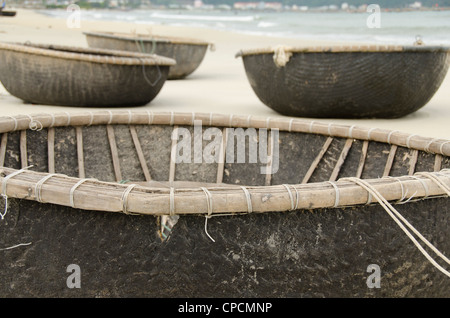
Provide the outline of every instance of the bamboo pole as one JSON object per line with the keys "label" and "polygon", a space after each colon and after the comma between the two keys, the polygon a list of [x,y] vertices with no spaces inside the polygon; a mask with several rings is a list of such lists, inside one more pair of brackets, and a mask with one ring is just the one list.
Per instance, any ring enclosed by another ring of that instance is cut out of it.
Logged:
{"label": "bamboo pole", "polygon": [[0,166],[4,166],[5,159],[6,153],[6,149],[7,143],[8,133],[3,133],[1,138],[0,153]]}
{"label": "bamboo pole", "polygon": [[[70,206],[70,190],[81,180],[86,180],[76,191],[77,198],[75,208],[90,210],[97,210],[115,212],[123,212],[124,203],[123,198],[124,191],[129,190],[130,184],[123,185],[111,182],[105,182],[75,178],[59,175],[55,175],[43,184],[40,190],[40,196],[43,202],[60,205]],[[446,191],[430,178],[417,174],[417,176],[406,176],[398,178],[384,178],[365,180],[375,188],[388,201],[398,202],[406,191],[414,194],[411,200],[422,199],[427,196],[431,197],[447,195]],[[136,185],[127,195],[127,212],[146,215],[163,215],[168,214],[170,189],[154,188]],[[293,198],[283,185],[271,186],[247,187],[252,206],[252,212],[256,213],[267,212],[287,211],[292,209]],[[298,209],[310,209],[331,208],[336,206],[336,190],[326,182],[299,185],[290,185],[291,192],[299,192]],[[37,200],[34,191],[36,184],[49,174],[26,170],[3,183],[4,177],[18,170],[7,168],[0,168],[0,183],[2,187],[7,185],[6,195],[10,197],[23,198],[30,200]],[[217,186],[208,188],[213,208],[212,213],[248,213],[247,204],[242,187]],[[191,188],[178,188],[174,201],[177,213],[184,214],[207,214],[205,192],[199,187]],[[351,181],[339,180],[335,184],[339,192],[338,207],[367,204],[368,198],[368,192]],[[439,174],[431,173],[450,188],[450,172],[443,170]]]}
{"label": "bamboo pole", "polygon": [[328,149],[333,139],[332,137],[328,137],[323,146],[321,150],[312,163],[309,169],[304,177],[302,181],[302,184],[307,184],[310,178],[313,174],[317,166]]}
{"label": "bamboo pole", "polygon": [[130,125],[129,129],[132,137],[133,141],[140,163],[142,169],[145,177],[146,181],[151,181],[152,179],[143,153],[139,139],[137,133],[136,128],[134,125]]}
{"label": "bamboo pole", "polygon": [[364,140],[362,147],[360,159],[358,166],[357,172],[356,174],[356,178],[361,178],[363,170],[364,170],[365,160],[366,160],[369,142],[370,141]]}
{"label": "bamboo pole", "polygon": [[122,176],[120,168],[120,164],[115,137],[114,130],[113,126],[109,125],[107,125],[107,132],[112,158],[113,164],[116,180],[118,182],[122,181]]}
{"label": "bamboo pole", "polygon": [[353,139],[349,139],[351,138],[347,139],[339,158],[333,171],[329,180],[330,181],[335,181],[337,178],[341,168],[344,163],[349,151],[352,146],[353,142]]}
{"label": "bamboo pole", "polygon": [[85,178],[84,158],[83,144],[82,127],[80,126],[76,126],[75,128],[76,132],[77,148],[78,167],[79,173],[79,177],[81,178]]}
{"label": "bamboo pole", "polygon": [[47,138],[48,154],[48,172],[51,173],[55,173],[55,154],[54,150],[55,140],[55,130],[53,127],[49,127],[51,128],[48,128]]}

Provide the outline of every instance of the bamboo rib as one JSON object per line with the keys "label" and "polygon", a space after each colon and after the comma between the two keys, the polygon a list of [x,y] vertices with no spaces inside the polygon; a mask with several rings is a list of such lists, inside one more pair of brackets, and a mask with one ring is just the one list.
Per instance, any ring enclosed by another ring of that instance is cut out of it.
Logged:
{"label": "bamboo rib", "polygon": [[146,181],[151,181],[152,179],[143,153],[139,139],[137,133],[136,128],[134,125],[130,125],[129,129],[131,134],[136,151],[145,177]]}
{"label": "bamboo rib", "polygon": [[217,174],[216,183],[219,184],[223,182],[223,178],[225,159],[226,149],[227,145],[228,133],[228,128],[223,128],[222,133],[222,138],[219,156],[219,160],[217,170]]}
{"label": "bamboo rib", "polygon": [[270,131],[268,137],[268,143],[267,141],[268,146],[267,157],[268,160],[266,168],[265,184],[266,186],[270,186],[271,184],[272,170],[273,160],[273,152],[274,142],[272,134],[272,131]]}
{"label": "bamboo rib", "polygon": [[48,130],[47,144],[48,146],[48,169],[49,173],[55,173],[55,154],[54,150],[55,138],[55,129],[51,126]]}
{"label": "bamboo rib", "polygon": [[20,151],[21,165],[22,169],[28,166],[27,146],[27,137],[26,130],[22,130],[20,133]]}
{"label": "bamboo rib", "polygon": [[435,155],[434,172],[440,171],[441,170],[442,160],[442,155],[438,154]]}
{"label": "bamboo rib", "polygon": [[113,164],[116,180],[118,182],[122,181],[122,176],[120,168],[120,164],[115,137],[114,130],[112,126],[111,125],[107,125],[107,130],[108,138],[110,146]]}
{"label": "bamboo rib", "polygon": [[304,184],[308,183],[308,182],[310,178],[313,174],[317,166],[328,149],[330,145],[333,140],[333,137],[328,137],[323,146],[321,150],[311,165],[309,169],[303,179],[301,183]]}
{"label": "bamboo rib", "polygon": [[8,133],[3,133],[1,138],[0,153],[0,166],[4,166],[6,152],[6,148],[7,144]]}
{"label": "bamboo rib", "polygon": [[358,166],[357,172],[356,174],[356,178],[361,178],[364,167],[368,149],[369,141],[365,140],[363,143],[362,147],[360,160]]}
{"label": "bamboo rib", "polygon": [[418,150],[414,149],[412,151],[412,156],[410,160],[410,165],[408,173],[409,175],[413,175],[415,171],[416,163],[417,165],[418,155]]}
{"label": "bamboo rib", "polygon": [[337,180],[338,175],[342,166],[344,163],[349,151],[350,151],[351,148],[353,143],[353,139],[347,139],[339,158],[333,171],[329,180],[329,181],[333,181]]}
{"label": "bamboo rib", "polygon": [[76,126],[75,129],[76,131],[77,147],[78,169],[79,171],[79,178],[85,178],[84,158],[83,145],[82,127],[80,126]]}
{"label": "bamboo rib", "polygon": [[169,178],[169,182],[173,184],[175,177],[176,163],[174,159],[176,158],[177,145],[178,127],[179,126],[174,126],[172,133],[171,140],[172,138],[171,148],[170,161]]}
{"label": "bamboo rib", "polygon": [[391,145],[391,146],[388,158],[386,162],[385,168],[383,173],[383,177],[389,176],[393,163],[397,149],[397,145]]}

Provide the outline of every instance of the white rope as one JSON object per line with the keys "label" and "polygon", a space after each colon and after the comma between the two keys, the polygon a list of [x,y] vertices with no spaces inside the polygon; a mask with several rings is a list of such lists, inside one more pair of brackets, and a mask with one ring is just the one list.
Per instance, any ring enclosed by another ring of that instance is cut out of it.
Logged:
{"label": "white rope", "polygon": [[6,192],[8,180],[24,172],[24,171],[33,166],[29,166],[22,169],[16,171],[4,177],[2,181],[2,192],[1,196],[2,196],[5,202],[4,206],[4,210],[2,214],[0,211],[0,217],[2,221],[6,215],[8,211],[8,197]]}
{"label": "white rope", "polygon": [[309,133],[312,133],[313,129],[313,125],[315,122],[316,121],[311,121],[309,127]]}
{"label": "white rope", "polygon": [[209,217],[212,213],[212,196],[209,190],[204,187],[201,187],[201,188],[204,192],[206,196],[207,212],[207,213]]}
{"label": "white rope", "polygon": [[392,135],[393,134],[399,131],[396,130],[391,131],[388,135],[387,142],[389,144],[391,144],[390,140]]}
{"label": "white rope", "polygon": [[205,215],[205,222],[204,229],[207,236],[214,242],[216,242],[215,241],[208,232],[207,227],[207,222],[210,217],[212,217],[212,212],[213,208],[212,203],[212,196],[210,192],[207,188],[203,187],[200,188],[204,191],[204,192],[206,196],[207,211],[207,215]]}
{"label": "white rope", "polygon": [[289,122],[289,126],[288,131],[291,132],[292,128],[292,126],[294,118],[291,118]]}
{"label": "white rope", "polygon": [[153,112],[152,112],[148,110],[145,112],[147,112],[148,120],[148,125],[151,125],[153,122]]}
{"label": "white rope", "polygon": [[28,242],[30,243],[20,243],[13,246],[8,247],[4,248],[0,248],[0,250],[8,250],[16,248],[22,246],[26,246],[32,244],[32,242]]}
{"label": "white rope", "polygon": [[7,214],[8,206],[8,196],[3,194],[2,192],[1,196],[4,200],[4,211],[2,212],[0,212],[0,216],[1,220],[3,220],[5,215]]}
{"label": "white rope", "polygon": [[132,121],[132,114],[131,110],[128,110],[128,125],[130,125]]}
{"label": "white rope", "polygon": [[233,114],[230,114],[229,121],[229,127],[232,127]]}
{"label": "white rope", "polygon": [[132,184],[128,186],[124,192],[123,191],[122,197],[123,213],[128,214],[128,196],[130,192],[131,192],[133,188],[137,186],[137,184]]}
{"label": "white rope", "polygon": [[423,176],[428,178],[434,182],[442,189],[446,192],[449,197],[450,195],[450,187],[448,186],[439,179],[438,175],[434,173],[424,172],[420,172],[415,174],[416,175]]}
{"label": "white rope", "polygon": [[251,213],[253,210],[252,211],[252,206],[251,197],[249,192],[245,186],[241,186],[242,191],[243,190],[246,197],[247,203],[247,212]]}
{"label": "white rope", "polygon": [[[411,148],[410,145],[410,139],[415,136],[417,135],[413,134],[410,134],[412,135],[409,135],[406,141],[406,144],[407,148]],[[424,148],[427,149],[427,147]],[[429,145],[431,142],[428,144]]]}
{"label": "white rope", "polygon": [[288,192],[290,198],[291,208],[290,210],[294,210],[295,208],[293,196],[291,191],[288,185],[287,184],[283,184],[283,185],[286,189]]}
{"label": "white rope", "polygon": [[353,139],[353,137],[352,132],[354,128],[356,125],[352,125],[349,129],[348,137],[352,139]]}
{"label": "white rope", "polygon": [[296,201],[295,210],[297,210],[299,205],[299,200],[300,196],[297,188],[294,186],[294,187],[296,194]]}
{"label": "white rope", "polygon": [[86,178],[79,180],[70,190],[69,194],[69,198],[70,206],[74,208],[75,208],[74,199],[74,193],[75,191],[80,185],[89,180],[94,180],[96,179],[91,179]]}
{"label": "white rope", "polygon": [[212,216],[208,215],[206,217],[205,215],[205,220],[204,229],[207,236],[214,242],[216,241],[210,236],[210,235],[207,230],[207,223],[208,219]]}
{"label": "white rope", "polygon": [[420,178],[416,176],[410,176],[413,178],[421,182],[422,185],[425,191],[425,194],[424,199],[428,197],[429,195],[429,191],[428,187],[424,181]]}
{"label": "white rope", "polygon": [[[429,247],[440,257],[444,260],[450,265],[450,260],[444,255],[425,238],[383,197],[375,188],[365,181],[357,178],[345,178],[341,180],[348,180],[353,182],[359,185],[367,191],[372,193],[373,195],[389,215],[397,224],[412,241],[423,255],[438,269],[443,273],[449,277],[450,277],[450,273],[441,266],[429,255],[408,230],[405,225],[411,230]],[[401,222],[403,220],[404,224]]]}
{"label": "white rope", "polygon": [[90,120],[87,126],[91,126],[93,122],[94,116],[93,112],[89,111],[88,113],[90,114]]}
{"label": "white rope", "polygon": [[50,114],[51,118],[51,123],[49,127],[52,128],[53,127],[55,123],[55,119],[56,119],[53,113]]}
{"label": "white rope", "polygon": [[369,128],[367,139],[370,140],[371,140],[371,133],[378,128],[371,128],[370,130]]}
{"label": "white rope", "polygon": [[339,189],[335,183],[336,182],[328,181],[328,183],[330,183],[333,187],[335,191],[335,199],[334,208],[335,208],[339,206],[340,198],[340,193]]}
{"label": "white rope", "polygon": [[440,153],[443,155],[445,155],[443,151],[443,146],[448,143],[450,143],[450,141],[445,141],[447,142],[442,143],[439,149],[440,149]]}
{"label": "white rope", "polygon": [[386,176],[383,178],[393,179],[398,182],[399,182],[399,183],[401,187],[401,192],[402,190],[401,198],[396,202],[398,203],[402,202],[405,198],[407,194],[408,191],[406,191],[406,194],[404,190],[405,190],[402,182],[398,177]]}
{"label": "white rope", "polygon": [[71,121],[71,117],[70,113],[69,113],[65,111],[64,113],[67,115],[68,121],[67,126],[69,126]]}
{"label": "white rope", "polygon": [[432,140],[428,142],[424,149],[426,152],[430,152],[429,146],[430,148],[431,144],[440,139],[436,138],[433,138]]}
{"label": "white rope", "polygon": [[36,183],[35,188],[35,196],[37,201],[43,203],[41,194],[42,186],[46,181],[56,175],[58,174],[53,173],[44,177]]}
{"label": "white rope", "polygon": [[14,126],[13,131],[16,131],[17,130],[18,122],[16,118],[12,116],[6,116],[9,117],[12,119],[13,119],[14,123]]}
{"label": "white rope", "polygon": [[111,124],[113,119],[113,115],[111,111],[109,110],[108,109],[109,116],[109,120],[107,124],[110,125]]}
{"label": "white rope", "polygon": [[43,125],[40,121],[36,120],[33,119],[31,115],[27,114],[27,115],[30,120],[29,125],[29,129],[35,131],[39,131],[43,129]]}
{"label": "white rope", "polygon": [[172,111],[171,110],[170,121],[169,125],[172,126],[174,125],[174,112]]}

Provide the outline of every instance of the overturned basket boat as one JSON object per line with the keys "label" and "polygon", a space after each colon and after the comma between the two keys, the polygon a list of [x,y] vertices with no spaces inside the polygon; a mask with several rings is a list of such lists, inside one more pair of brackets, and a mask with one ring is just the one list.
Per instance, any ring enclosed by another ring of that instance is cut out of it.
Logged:
{"label": "overturned basket boat", "polygon": [[242,57],[247,77],[255,93],[264,104],[282,114],[292,116],[318,118],[395,118],[407,115],[423,107],[435,94],[447,73],[450,62],[450,49],[445,47],[417,46],[369,46],[296,48],[279,46],[275,48],[244,50],[236,55]]}
{"label": "overturned basket boat", "polygon": [[[0,224],[0,292],[3,296],[196,297],[424,297],[449,296],[450,281],[446,256],[450,253],[449,227],[450,213],[450,141],[426,138],[393,131],[320,123],[298,119],[233,116],[217,114],[129,111],[71,113],[26,115],[0,118],[1,145],[0,149],[2,209]],[[81,289],[72,289],[78,282],[68,277],[77,266],[81,269]],[[443,260],[434,260],[436,252]]]}
{"label": "overturned basket boat", "polygon": [[176,65],[170,69],[169,75],[168,79],[178,79],[185,78],[196,70],[200,65],[203,60],[207,50],[211,45],[210,43],[195,39],[156,36],[143,34],[129,33],[97,32],[83,32],[86,36],[87,42],[90,47],[121,50],[155,54],[168,57],[176,60]]}
{"label": "overturned basket boat", "polygon": [[118,51],[53,45],[0,43],[0,80],[9,93],[29,103],[50,105],[96,107],[109,106],[138,106],[147,104],[157,96],[166,81],[170,66],[175,64],[174,60],[160,56]]}
{"label": "overturned basket boat", "polygon": [[0,17],[3,16],[8,17],[12,17],[16,16],[16,11],[8,11],[0,10]]}

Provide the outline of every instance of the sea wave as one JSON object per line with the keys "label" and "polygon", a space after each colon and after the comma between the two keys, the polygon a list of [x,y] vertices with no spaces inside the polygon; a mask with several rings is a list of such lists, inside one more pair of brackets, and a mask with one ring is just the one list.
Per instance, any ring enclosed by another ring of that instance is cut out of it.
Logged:
{"label": "sea wave", "polygon": [[151,14],[151,18],[167,19],[180,20],[192,20],[211,21],[234,22],[251,22],[257,20],[257,17],[252,15],[248,16],[234,16],[202,15],[197,15],[175,14],[168,14],[156,12]]}
{"label": "sea wave", "polygon": [[277,23],[269,22],[259,22],[257,25],[258,28],[268,28],[273,27],[278,25]]}

